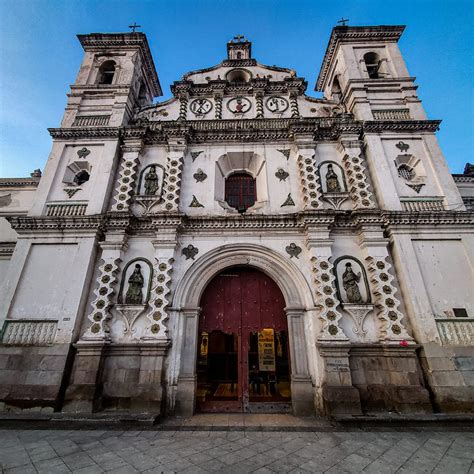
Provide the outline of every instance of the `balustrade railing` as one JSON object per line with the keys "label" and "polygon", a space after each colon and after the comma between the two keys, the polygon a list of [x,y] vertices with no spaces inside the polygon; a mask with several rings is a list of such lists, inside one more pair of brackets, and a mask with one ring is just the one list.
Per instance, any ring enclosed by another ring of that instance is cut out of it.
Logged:
{"label": "balustrade railing", "polygon": [[109,122],[110,116],[106,115],[96,115],[92,116],[77,116],[74,121],[72,127],[79,127],[100,126],[106,126]]}
{"label": "balustrade railing", "polygon": [[47,208],[46,216],[81,216],[85,214],[87,207],[87,203],[48,203]]}
{"label": "balustrade railing", "polygon": [[474,319],[463,319],[465,320],[448,318],[436,319],[437,328],[440,337],[442,345],[467,345],[469,346],[474,345]]}
{"label": "balustrade railing", "polygon": [[9,345],[22,345],[45,344],[49,344],[53,343],[56,334],[58,322],[54,320],[6,320],[1,342],[4,344]]}
{"label": "balustrade railing", "polygon": [[411,120],[410,114],[408,109],[390,109],[388,110],[373,110],[372,112],[375,120]]}

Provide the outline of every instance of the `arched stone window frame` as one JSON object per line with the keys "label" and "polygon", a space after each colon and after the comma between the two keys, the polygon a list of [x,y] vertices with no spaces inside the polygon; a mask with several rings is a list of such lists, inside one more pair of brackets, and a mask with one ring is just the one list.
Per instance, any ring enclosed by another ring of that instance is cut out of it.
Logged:
{"label": "arched stone window frame", "polygon": [[344,299],[341,292],[341,288],[339,284],[339,277],[338,272],[339,264],[343,261],[347,260],[351,260],[357,263],[361,270],[362,275],[367,298],[362,304],[364,305],[368,305],[372,304],[372,297],[365,267],[361,261],[355,257],[348,255],[344,255],[337,258],[334,262],[334,270],[335,282],[337,293],[338,298],[342,305],[349,304]]}
{"label": "arched stone window frame", "polygon": [[327,190],[325,191],[323,186],[323,182],[326,176],[322,176],[321,171],[323,165],[330,164],[337,167],[340,171],[341,184],[343,188],[340,193],[347,193],[348,191],[347,182],[346,182],[344,170],[340,164],[334,161],[330,160],[325,160],[319,164],[317,170],[320,182],[320,185],[322,193],[325,194],[327,193]]}
{"label": "arched stone window frame", "polygon": [[251,213],[261,208],[267,204],[268,200],[268,182],[266,168],[266,162],[263,156],[252,151],[239,151],[235,152],[229,152],[220,156],[216,162],[214,194],[214,198],[219,204],[223,208],[232,213],[238,214],[238,210],[229,206],[225,200],[225,180],[231,175],[238,172],[244,172],[252,176],[256,181],[256,200],[254,205],[247,209],[246,213]]}
{"label": "arched stone window frame", "polygon": [[383,47],[380,46],[369,49],[365,48],[360,51],[359,55],[360,70],[362,74],[362,77],[368,78],[370,79],[369,73],[367,68],[366,55],[369,54],[375,54],[378,59],[378,75],[377,79],[383,79],[391,77],[391,73],[388,62],[387,57],[387,50]]}
{"label": "arched stone window frame", "polygon": [[125,266],[122,273],[121,281],[117,301],[118,304],[125,304],[125,297],[124,293],[126,284],[128,279],[127,276],[129,268],[137,263],[141,263],[145,264],[148,268],[148,281],[144,286],[146,290],[143,306],[147,304],[150,298],[151,288],[153,276],[153,266],[149,260],[140,256],[129,261]]}
{"label": "arched stone window frame", "polygon": [[156,163],[152,163],[144,167],[139,176],[139,179],[137,185],[137,196],[142,196],[140,197],[146,196],[143,191],[144,181],[144,177],[147,170],[149,168],[152,166],[155,166],[155,168],[160,168],[162,171],[160,190],[159,194],[151,195],[147,197],[152,197],[160,201],[163,191],[163,186],[166,172],[165,167]]}
{"label": "arched stone window frame", "polygon": [[95,62],[94,72],[93,74],[92,83],[98,86],[106,86],[100,83],[101,77],[101,68],[106,62],[113,61],[115,65],[115,72],[113,78],[112,83],[106,85],[114,85],[118,83],[119,78],[121,70],[121,66],[119,60],[115,57],[105,56],[107,57],[97,57],[96,55]]}
{"label": "arched stone window frame", "polygon": [[[253,77],[252,73],[248,69],[242,68],[233,68],[227,72],[225,77],[227,82],[232,83],[246,83],[250,82]],[[233,77],[233,76],[237,76],[240,75],[245,78],[241,81],[236,81]]]}

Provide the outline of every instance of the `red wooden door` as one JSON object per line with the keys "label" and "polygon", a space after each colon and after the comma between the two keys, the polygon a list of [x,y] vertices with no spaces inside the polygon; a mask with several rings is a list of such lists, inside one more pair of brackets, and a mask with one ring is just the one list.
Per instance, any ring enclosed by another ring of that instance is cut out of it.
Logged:
{"label": "red wooden door", "polygon": [[[271,329],[277,334],[287,334],[287,323],[284,311],[285,303],[282,293],[273,280],[263,273],[254,269],[237,267],[228,269],[215,277],[206,288],[201,299],[202,310],[199,327],[198,362],[198,385],[197,406],[203,411],[248,411],[249,401],[249,362],[254,357],[250,353],[250,342],[254,336],[264,329]],[[282,358],[288,362],[287,350]],[[262,374],[268,379],[268,374]]]}

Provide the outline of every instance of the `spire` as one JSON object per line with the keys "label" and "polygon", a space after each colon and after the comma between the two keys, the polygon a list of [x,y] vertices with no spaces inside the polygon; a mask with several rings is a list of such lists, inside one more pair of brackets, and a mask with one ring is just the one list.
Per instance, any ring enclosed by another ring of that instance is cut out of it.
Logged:
{"label": "spire", "polygon": [[231,40],[227,44],[227,54],[228,60],[240,60],[251,59],[251,42],[246,39],[243,35],[237,35]]}

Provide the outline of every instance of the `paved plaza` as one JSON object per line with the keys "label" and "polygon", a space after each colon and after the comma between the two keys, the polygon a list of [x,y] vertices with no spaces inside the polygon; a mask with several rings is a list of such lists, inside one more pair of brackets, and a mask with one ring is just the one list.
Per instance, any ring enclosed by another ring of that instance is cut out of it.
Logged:
{"label": "paved plaza", "polygon": [[95,429],[91,430],[40,429],[0,429],[0,471],[7,473],[58,473],[69,472],[89,474],[110,471],[114,474],[141,472],[158,473],[186,472],[195,473],[203,472],[236,473],[304,472],[431,473],[474,473],[474,432],[439,428],[419,428],[415,429],[388,427],[342,429],[322,421],[319,426],[314,420],[304,420],[287,417],[280,431],[278,417],[260,418],[256,416],[249,418],[228,415],[221,417],[211,416],[178,421],[174,420],[142,430]]}

